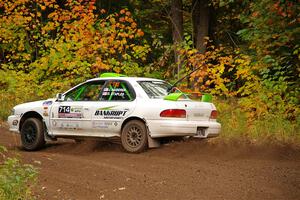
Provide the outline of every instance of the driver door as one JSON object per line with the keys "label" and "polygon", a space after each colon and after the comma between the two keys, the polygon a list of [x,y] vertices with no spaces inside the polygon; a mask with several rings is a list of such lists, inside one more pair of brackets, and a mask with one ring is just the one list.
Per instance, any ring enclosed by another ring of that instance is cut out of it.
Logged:
{"label": "driver door", "polygon": [[80,85],[69,91],[65,94],[64,101],[61,102],[57,101],[53,103],[50,113],[50,133],[53,135],[61,135],[66,136],[70,135],[85,136],[92,136],[92,126],[93,106],[94,103],[99,100],[102,88],[105,82],[106,81],[91,81]]}

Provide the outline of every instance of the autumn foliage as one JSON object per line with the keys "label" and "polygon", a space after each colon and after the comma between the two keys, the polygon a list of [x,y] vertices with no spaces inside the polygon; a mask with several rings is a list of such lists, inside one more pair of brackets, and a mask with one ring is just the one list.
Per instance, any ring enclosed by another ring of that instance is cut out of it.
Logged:
{"label": "autumn foliage", "polygon": [[[6,118],[9,114],[9,110],[18,103],[44,98],[53,97],[57,92],[61,92],[87,79],[95,77],[104,72],[114,72],[121,73],[131,76],[148,76],[167,80],[172,82],[195,69],[199,69],[188,78],[181,82],[178,86],[187,92],[210,93],[223,101],[235,99],[235,104],[241,111],[246,113],[246,120],[251,126],[255,120],[269,119],[279,115],[278,121],[287,120],[295,125],[299,122],[299,84],[299,54],[300,50],[299,41],[299,0],[274,1],[268,0],[243,1],[239,0],[208,0],[210,8],[214,11],[214,25],[211,30],[211,36],[205,38],[206,51],[201,53],[195,46],[195,40],[192,29],[190,15],[186,14],[186,9],[192,9],[192,1],[183,1],[184,33],[181,43],[172,44],[172,34],[170,24],[163,20],[170,19],[166,16],[159,15],[168,9],[169,2],[152,0],[148,1],[122,1],[114,3],[110,9],[104,9],[105,2],[94,0],[67,0],[63,1],[51,0],[0,0],[0,83],[0,118]],[[178,63],[174,63],[174,52],[179,56]],[[165,8],[158,12],[159,7]],[[132,6],[123,6],[127,4]]]}
{"label": "autumn foliage", "polygon": [[143,31],[137,27],[137,23],[133,18],[131,12],[126,9],[122,9],[117,13],[107,14],[104,9],[96,10],[95,1],[75,1],[69,0],[59,4],[54,0],[38,0],[34,1],[24,0],[2,0],[0,4],[0,43],[1,59],[0,72],[1,78],[0,83],[1,89],[0,99],[2,108],[0,112],[2,117],[8,115],[10,109],[14,104],[37,99],[51,97],[57,93],[106,71],[113,71],[133,75],[140,75],[148,53],[150,49],[143,37]]}
{"label": "autumn foliage", "polygon": [[34,1],[24,0],[19,0],[13,1],[7,0],[3,0],[0,4],[1,13],[0,24],[1,63],[0,68],[0,73],[3,77],[0,81],[1,88],[6,94],[1,98],[8,98],[14,103],[51,96],[56,92],[65,89],[105,71],[113,71],[130,75],[138,75],[142,74],[142,66],[146,59],[150,49],[143,37],[144,34],[142,30],[138,28],[137,23],[133,18],[131,12],[126,9],[122,9],[118,13],[106,14],[105,9],[96,10],[95,1],[76,1],[68,0],[63,4],[59,4],[53,0],[38,0]]}

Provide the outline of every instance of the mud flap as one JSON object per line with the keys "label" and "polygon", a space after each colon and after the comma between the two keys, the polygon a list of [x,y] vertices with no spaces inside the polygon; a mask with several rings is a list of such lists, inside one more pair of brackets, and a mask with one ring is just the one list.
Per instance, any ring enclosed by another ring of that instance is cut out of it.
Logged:
{"label": "mud flap", "polygon": [[46,125],[43,119],[44,133],[44,138],[46,142],[57,141],[57,138],[53,137],[48,134],[48,130]]}
{"label": "mud flap", "polygon": [[46,142],[57,141],[57,138],[49,136],[46,131],[45,133],[44,131],[44,138]]}
{"label": "mud flap", "polygon": [[148,144],[148,148],[156,148],[160,147],[161,144],[160,143],[159,139],[157,139],[151,138],[150,134],[150,130],[149,129],[148,124],[147,124],[145,119],[142,120],[146,123],[145,124],[147,129]]}
{"label": "mud flap", "polygon": [[151,138],[149,134],[148,135],[148,147],[151,148],[156,148],[160,147],[160,143],[159,139],[155,139]]}

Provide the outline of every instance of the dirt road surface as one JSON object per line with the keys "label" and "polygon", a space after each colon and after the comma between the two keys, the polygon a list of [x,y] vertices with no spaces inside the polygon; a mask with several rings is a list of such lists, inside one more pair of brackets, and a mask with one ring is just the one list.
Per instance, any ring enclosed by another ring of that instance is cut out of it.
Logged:
{"label": "dirt road surface", "polygon": [[110,199],[114,200],[123,199],[127,200],[158,199],[199,199],[208,200],[217,199],[244,200],[257,199],[279,199],[286,200],[291,199],[300,200],[300,152],[285,146],[280,147],[244,145],[228,145],[212,144],[211,140],[192,140],[170,143],[159,148],[150,150],[140,154],[130,154],[123,152],[119,145],[109,143],[90,140],[77,144],[72,140],[61,140],[52,143],[42,150],[35,152],[26,152],[19,148],[20,143],[18,135],[10,132],[5,128],[0,128],[0,145],[6,146],[10,152],[15,152],[21,155],[22,160],[39,168],[39,181],[36,190],[37,199],[83,200]]}

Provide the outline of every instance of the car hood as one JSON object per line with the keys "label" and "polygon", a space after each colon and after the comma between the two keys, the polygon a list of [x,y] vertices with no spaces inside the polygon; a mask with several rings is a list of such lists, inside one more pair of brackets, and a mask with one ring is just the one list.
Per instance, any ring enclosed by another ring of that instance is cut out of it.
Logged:
{"label": "car hood", "polygon": [[15,110],[26,108],[28,109],[33,108],[45,106],[49,106],[57,99],[53,98],[49,98],[51,99],[43,100],[42,100],[31,102],[20,104],[14,107]]}

